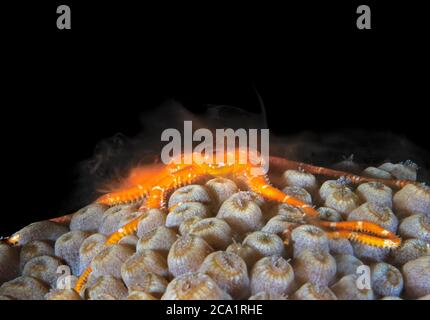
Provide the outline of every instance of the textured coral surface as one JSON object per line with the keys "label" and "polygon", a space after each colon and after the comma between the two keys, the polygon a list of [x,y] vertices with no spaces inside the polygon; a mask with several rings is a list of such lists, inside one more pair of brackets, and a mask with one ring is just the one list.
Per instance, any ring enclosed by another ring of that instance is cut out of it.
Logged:
{"label": "textured coral surface", "polygon": [[[268,202],[246,190],[241,190],[235,182],[222,178],[213,179],[203,185],[181,187],[168,198],[170,210],[149,210],[141,221],[136,235],[124,237],[116,246],[104,247],[106,237],[136,216],[137,205],[122,205],[109,208],[99,204],[92,204],[75,213],[70,223],[39,222],[28,226],[19,232],[21,239],[19,246],[0,245],[0,299],[131,299],[136,300],[169,299],[405,299],[429,298],[430,290],[430,218],[429,191],[426,186],[407,186],[400,190],[392,190],[384,185],[368,183],[353,187],[342,181],[328,181],[291,170],[283,175],[284,191],[316,206],[321,214],[321,219],[331,221],[365,220],[377,223],[402,237],[403,241],[400,248],[393,250],[375,248],[341,239],[328,239],[323,230],[315,226],[304,224],[302,213],[293,207]],[[385,165],[376,170],[364,170],[368,175],[392,175],[408,173],[411,168]],[[80,295],[73,290],[76,279],[89,264],[94,269]]]}

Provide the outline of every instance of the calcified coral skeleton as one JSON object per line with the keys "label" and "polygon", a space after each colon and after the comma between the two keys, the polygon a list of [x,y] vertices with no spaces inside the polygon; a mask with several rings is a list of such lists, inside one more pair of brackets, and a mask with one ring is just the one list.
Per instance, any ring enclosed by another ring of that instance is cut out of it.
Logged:
{"label": "calcified coral skeleton", "polygon": [[[225,153],[224,160],[215,163],[196,161],[186,165],[183,160],[189,155],[181,155],[180,161],[173,161],[167,165],[149,165],[134,170],[118,189],[97,199],[96,203],[112,206],[122,204],[144,202],[138,210],[143,213],[125,225],[108,237],[105,244],[110,245],[118,243],[122,238],[136,232],[140,221],[146,211],[153,209],[165,209],[167,197],[171,192],[180,187],[204,181],[214,177],[226,177],[244,181],[248,189],[268,200],[287,204],[300,209],[306,222],[324,229],[329,238],[343,238],[369,245],[384,248],[395,248],[400,245],[401,239],[391,232],[373,223],[366,221],[352,221],[334,222],[318,220],[320,215],[313,206],[286,194],[270,184],[268,176],[264,174],[261,166],[254,165],[255,161],[250,161],[251,152],[237,149],[232,153]],[[309,173],[335,178],[345,177],[353,183],[358,184],[366,182],[381,182],[390,187],[399,188],[414,182],[406,180],[390,180],[361,177],[347,173],[271,156],[269,162],[271,170],[284,170],[291,169],[302,170]],[[80,292],[92,271],[89,266],[81,275],[75,289]],[[195,159],[201,154],[194,156],[188,158]],[[244,152],[246,161],[238,161],[244,159]],[[11,243],[15,239],[9,239]]]}

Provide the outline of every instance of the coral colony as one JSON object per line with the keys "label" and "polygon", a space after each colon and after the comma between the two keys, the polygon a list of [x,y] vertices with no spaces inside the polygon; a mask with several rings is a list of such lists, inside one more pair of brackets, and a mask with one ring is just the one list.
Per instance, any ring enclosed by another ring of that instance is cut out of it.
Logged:
{"label": "coral colony", "polygon": [[[125,299],[140,300],[169,299],[278,299],[317,300],[352,299],[429,299],[430,292],[430,188],[416,181],[417,166],[410,162],[385,163],[378,167],[370,167],[357,175],[258,153],[259,161],[251,161],[250,150],[252,146],[248,144],[231,149],[222,146],[223,154],[212,157],[208,148],[200,162],[195,160],[204,148],[184,151],[162,163],[135,168],[117,189],[100,197],[74,214],[52,220],[33,223],[3,241],[0,247],[0,299]],[[175,142],[174,132],[165,132],[164,141]],[[270,182],[276,176],[281,183],[275,186]],[[200,131],[197,135],[209,137],[209,132]],[[168,154],[177,147],[170,143]]]}

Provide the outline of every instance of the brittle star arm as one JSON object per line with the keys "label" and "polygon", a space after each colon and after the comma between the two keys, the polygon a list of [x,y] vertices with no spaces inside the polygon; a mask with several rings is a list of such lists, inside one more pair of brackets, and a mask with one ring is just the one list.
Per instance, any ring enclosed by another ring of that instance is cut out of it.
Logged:
{"label": "brittle star arm", "polygon": [[401,239],[391,232],[374,223],[366,221],[353,221],[331,222],[319,220],[319,212],[312,206],[284,193],[280,190],[270,185],[268,180],[264,175],[252,176],[247,174],[247,182],[250,189],[260,195],[269,200],[294,206],[300,209],[305,215],[306,220],[310,223],[326,229],[332,229],[336,231],[328,231],[327,234],[330,238],[345,238],[350,240],[377,247],[386,248],[395,248],[400,245]]}
{"label": "brittle star arm", "polygon": [[[144,215],[144,212],[151,209],[161,209],[165,207],[165,201],[168,194],[181,186],[194,183],[206,176],[201,172],[197,166],[190,166],[165,177],[158,181],[154,187],[149,192],[146,201],[138,210],[143,213],[125,225],[109,236],[105,243],[106,246],[112,245],[117,243],[124,237],[128,235],[134,234],[137,230],[140,221]],[[92,270],[90,264],[81,275],[78,280],[75,287],[75,291],[79,293],[85,285]]]}
{"label": "brittle star arm", "polygon": [[344,177],[348,179],[355,184],[359,184],[367,182],[379,182],[396,189],[401,188],[408,184],[420,184],[414,181],[408,180],[385,179],[377,178],[372,178],[364,177],[352,174],[347,172],[330,169],[323,167],[315,166],[301,162],[297,162],[282,158],[278,157],[271,156],[269,160],[270,165],[271,169],[285,170],[290,169],[299,170],[303,170],[306,172],[318,175],[321,175],[332,178],[339,178]]}

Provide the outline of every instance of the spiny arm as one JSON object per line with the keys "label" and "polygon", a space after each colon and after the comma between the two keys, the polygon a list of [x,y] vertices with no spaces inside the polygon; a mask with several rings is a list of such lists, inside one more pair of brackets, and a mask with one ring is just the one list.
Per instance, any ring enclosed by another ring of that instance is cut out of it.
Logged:
{"label": "spiny arm", "polygon": [[335,231],[327,231],[326,234],[330,239],[348,239],[348,240],[360,243],[371,246],[385,248],[390,248],[388,249],[396,248],[400,245],[401,241],[399,237],[389,238],[386,239],[362,233],[352,231],[344,230],[339,230]]}
{"label": "spiny arm", "polygon": [[249,188],[253,191],[260,195],[269,200],[294,206],[302,210],[305,214],[307,218],[311,218],[317,219],[319,216],[319,212],[313,208],[314,207],[293,197],[286,194],[280,190],[270,185],[268,180],[266,176],[262,175],[256,176],[251,176],[250,174],[246,174],[247,182]]}
{"label": "spiny arm", "polygon": [[109,237],[106,243],[108,245],[117,243],[124,237],[136,232],[139,223],[144,214],[143,213],[151,209],[161,209],[165,207],[165,201],[167,194],[184,185],[190,184],[194,183],[203,177],[200,171],[193,165],[171,175],[168,175],[157,182],[157,183],[150,191],[146,201],[139,209],[142,213],[142,214],[118,230]]}
{"label": "spiny arm", "polygon": [[95,202],[111,206],[122,204],[133,203],[140,202],[150,194],[151,190],[154,185],[160,185],[160,181],[165,177],[173,175],[188,168],[190,165],[178,164],[172,163],[167,165],[157,164],[148,165],[136,168],[131,170],[130,174],[121,184],[117,189],[98,198]]}
{"label": "spiny arm", "polygon": [[408,184],[418,184],[417,182],[408,180],[383,179],[373,178],[369,178],[351,174],[347,172],[340,171],[317,166],[310,165],[305,163],[297,162],[278,157],[271,156],[269,162],[271,167],[280,170],[284,170],[291,169],[298,170],[300,169],[312,174],[321,175],[332,178],[336,178],[344,177],[352,181],[352,183],[357,184],[368,182],[379,182],[396,189],[401,188]]}
{"label": "spiny arm", "polygon": [[[137,230],[140,221],[144,215],[145,210],[163,208],[165,205],[165,198],[167,194],[175,189],[187,184],[191,184],[196,182],[205,176],[198,169],[198,167],[190,166],[171,175],[168,175],[160,180],[151,190],[145,203],[138,211],[142,211],[142,215],[140,215],[119,229],[108,238],[105,243],[106,246],[112,245],[117,243],[124,237],[131,234],[134,234]],[[92,271],[91,266],[89,266],[80,276],[74,290],[79,293],[87,282],[88,278]]]}
{"label": "spiny arm", "polygon": [[253,191],[267,199],[281,203],[285,203],[296,207],[300,209],[304,212],[309,223],[316,225],[323,228],[331,228],[339,231],[327,233],[333,237],[344,238],[382,248],[394,248],[400,246],[401,239],[391,232],[374,223],[366,221],[353,221],[333,222],[323,221],[319,220],[319,212],[309,205],[295,198],[285,194],[280,190],[270,185],[264,176],[248,176],[248,186]]}
{"label": "spiny arm", "polygon": [[113,206],[122,204],[133,203],[143,200],[148,194],[149,190],[141,185],[139,185],[134,187],[119,191],[106,194],[100,197],[96,201],[96,203],[105,204],[103,205]]}

